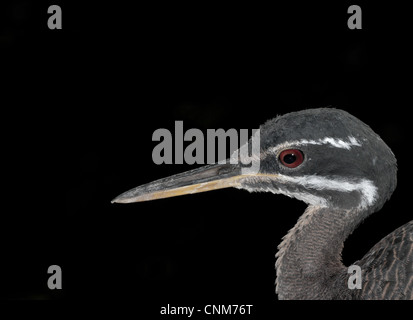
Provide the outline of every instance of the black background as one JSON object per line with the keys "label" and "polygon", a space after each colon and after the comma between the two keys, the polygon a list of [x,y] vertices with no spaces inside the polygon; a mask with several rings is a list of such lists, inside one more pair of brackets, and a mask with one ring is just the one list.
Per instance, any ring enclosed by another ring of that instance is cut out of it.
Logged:
{"label": "black background", "polygon": [[[292,227],[305,208],[304,203],[286,197],[228,189],[195,195],[127,205],[110,204],[110,200],[122,192],[141,184],[195,167],[188,165],[155,165],[152,160],[152,133],[160,127],[174,131],[174,120],[184,120],[184,129],[254,128],[277,115],[308,108],[332,106],[346,110],[371,126],[395,152],[399,166],[398,187],[390,202],[363,223],[346,242],[342,258],[347,265],[360,258],[381,238],[411,219],[409,192],[411,177],[410,127],[411,81],[409,44],[411,36],[405,9],[398,6],[358,3],[363,9],[362,30],[349,30],[347,24],[349,3],[240,4],[201,3],[140,5],[116,2],[83,3],[70,1],[39,2],[13,1],[2,6],[0,46],[3,58],[2,113],[3,202],[0,218],[2,262],[0,299],[43,299],[81,301],[131,301],[155,317],[165,305],[202,307],[206,304],[254,304],[254,315],[275,315],[280,305],[275,294],[275,254],[282,237]],[[47,7],[59,3],[63,12],[63,30],[48,30]],[[49,290],[47,268],[55,263],[63,270],[63,290]]]}

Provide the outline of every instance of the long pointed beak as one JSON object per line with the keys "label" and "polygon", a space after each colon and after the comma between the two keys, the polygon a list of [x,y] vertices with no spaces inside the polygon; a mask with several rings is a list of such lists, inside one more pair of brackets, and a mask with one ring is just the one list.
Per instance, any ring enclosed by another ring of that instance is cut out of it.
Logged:
{"label": "long pointed beak", "polygon": [[241,173],[241,169],[239,165],[231,164],[213,164],[199,168],[165,178],[137,187],[126,192],[113,199],[111,203],[124,203],[139,202],[165,198],[214,190],[231,187],[236,187],[240,185],[240,180],[245,177]]}

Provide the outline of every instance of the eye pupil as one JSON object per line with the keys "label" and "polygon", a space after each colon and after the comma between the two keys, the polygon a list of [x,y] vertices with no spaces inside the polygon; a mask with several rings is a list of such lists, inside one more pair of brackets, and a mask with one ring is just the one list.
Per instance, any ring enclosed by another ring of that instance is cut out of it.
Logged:
{"label": "eye pupil", "polygon": [[300,150],[294,149],[290,149],[282,151],[279,157],[280,162],[285,166],[289,168],[295,168],[299,166],[304,160],[304,156],[302,152]]}
{"label": "eye pupil", "polygon": [[295,162],[297,158],[295,154],[288,154],[284,156],[283,159],[285,163],[290,164],[291,164]]}

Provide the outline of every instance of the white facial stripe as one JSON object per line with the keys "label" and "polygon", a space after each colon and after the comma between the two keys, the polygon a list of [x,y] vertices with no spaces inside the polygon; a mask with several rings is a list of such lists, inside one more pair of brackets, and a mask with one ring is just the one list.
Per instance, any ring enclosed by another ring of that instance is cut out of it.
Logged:
{"label": "white facial stripe", "polygon": [[295,141],[287,142],[280,144],[275,147],[269,149],[269,151],[276,152],[283,149],[294,146],[319,145],[323,145],[328,144],[333,147],[349,150],[354,146],[361,146],[361,144],[356,138],[352,136],[348,136],[346,141],[336,138],[326,137],[322,139],[314,140],[310,140],[304,139]]}
{"label": "white facial stripe", "polygon": [[[287,190],[278,189],[260,186],[260,180],[265,179],[271,180],[271,177],[260,176],[257,180],[257,186],[249,187],[248,185],[236,186],[236,188],[246,190],[250,192],[271,192],[275,194],[282,194],[291,197],[295,198],[304,202],[311,205],[321,207],[327,207],[328,205],[326,199],[310,194],[312,193],[300,192],[291,192]],[[250,177],[247,179],[255,179]]]}
{"label": "white facial stripe", "polygon": [[295,183],[301,185],[306,188],[320,190],[331,190],[345,192],[359,191],[361,194],[361,198],[360,207],[364,208],[374,203],[377,197],[377,189],[373,182],[366,179],[362,179],[356,182],[340,178],[329,178],[312,175],[294,177],[282,175],[278,175],[278,179],[288,182]]}
{"label": "white facial stripe", "polygon": [[360,191],[361,199],[359,206],[360,209],[366,208],[374,203],[377,198],[377,189],[373,182],[367,179],[363,179],[356,181],[350,181],[346,179],[338,177],[336,178],[329,178],[312,175],[299,176],[293,177],[279,174],[275,175],[267,175],[263,174],[259,176],[254,176],[254,175],[246,177],[252,185],[250,188],[247,183],[237,188],[241,189],[245,189],[251,192],[256,191],[266,192],[268,191],[279,194],[283,194],[303,201],[311,205],[326,207],[328,206],[328,200],[320,196],[313,195],[309,192],[294,192],[281,188],[282,189],[277,189],[265,187],[261,184],[262,180],[272,180],[291,183],[300,185],[307,189],[324,190],[330,190],[344,192]]}

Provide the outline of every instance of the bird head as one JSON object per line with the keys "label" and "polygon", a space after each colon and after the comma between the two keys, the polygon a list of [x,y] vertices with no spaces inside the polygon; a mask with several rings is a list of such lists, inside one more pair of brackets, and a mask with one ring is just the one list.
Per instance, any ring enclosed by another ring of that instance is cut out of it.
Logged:
{"label": "bird head", "polygon": [[[221,163],[209,165],[143,185],[128,191],[115,198],[112,202],[123,203],[138,202],[201,192],[230,187],[247,190],[252,192],[257,191],[279,193],[304,201],[310,205],[325,207],[334,207],[347,210],[356,208],[371,212],[380,208],[391,195],[396,185],[396,160],[390,149],[372,129],[357,118],[342,110],[330,108],[321,108],[289,113],[270,120],[260,127],[260,148],[250,159],[259,163],[259,172],[249,172],[240,160],[237,164]],[[252,139],[248,143],[252,149]]]}

